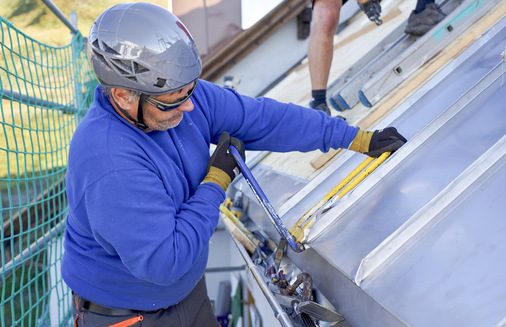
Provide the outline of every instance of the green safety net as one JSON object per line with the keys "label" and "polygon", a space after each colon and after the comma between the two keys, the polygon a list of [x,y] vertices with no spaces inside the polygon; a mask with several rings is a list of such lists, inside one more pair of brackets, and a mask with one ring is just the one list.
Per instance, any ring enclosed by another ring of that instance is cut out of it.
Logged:
{"label": "green safety net", "polygon": [[93,100],[93,93],[97,83],[86,56],[85,41],[81,34],[74,35],[70,44],[63,47],[53,47],[36,41],[21,32],[5,19],[0,17],[1,34],[0,69],[1,102],[0,131],[0,209],[2,218],[1,237],[1,265],[0,326],[71,326],[71,293],[63,281],[59,270],[63,248],[62,242],[67,208],[64,179],[66,170],[68,148],[74,130]]}

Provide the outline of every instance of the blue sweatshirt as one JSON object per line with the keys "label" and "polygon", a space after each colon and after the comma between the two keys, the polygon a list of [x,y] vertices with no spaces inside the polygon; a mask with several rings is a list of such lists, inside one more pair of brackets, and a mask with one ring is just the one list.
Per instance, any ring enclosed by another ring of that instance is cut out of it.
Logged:
{"label": "blue sweatshirt", "polygon": [[215,183],[201,183],[206,174],[210,143],[216,143],[223,130],[244,141],[246,150],[295,151],[310,151],[318,149],[325,152],[332,148],[348,147],[358,131],[341,119],[331,118],[321,112],[291,104],[283,104],[267,98],[256,99],[240,95],[232,90],[201,80],[192,96],[194,110],[186,113],[178,126],[167,131],[143,132],[117,114],[100,86],[96,89],[94,103],[76,130],[70,146],[66,184],[69,208],[62,263],[62,275],[68,286],[83,298],[110,308],[146,310],[153,310],[176,304],[187,296],[204,274],[208,257],[208,243],[218,222],[220,204],[225,200],[225,192]]}

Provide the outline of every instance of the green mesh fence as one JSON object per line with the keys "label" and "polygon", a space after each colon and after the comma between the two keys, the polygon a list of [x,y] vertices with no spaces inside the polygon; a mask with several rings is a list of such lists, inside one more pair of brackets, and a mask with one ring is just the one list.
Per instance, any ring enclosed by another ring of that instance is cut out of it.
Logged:
{"label": "green mesh fence", "polygon": [[0,17],[1,34],[0,69],[1,102],[0,131],[0,209],[2,218],[1,237],[1,263],[0,326],[68,326],[71,320],[70,291],[62,281],[59,268],[63,248],[62,243],[67,207],[64,181],[69,143],[76,126],[92,102],[94,89],[97,83],[88,63],[82,35],[75,35],[71,43],[64,47],[52,47],[33,40],[18,30],[5,19]]}

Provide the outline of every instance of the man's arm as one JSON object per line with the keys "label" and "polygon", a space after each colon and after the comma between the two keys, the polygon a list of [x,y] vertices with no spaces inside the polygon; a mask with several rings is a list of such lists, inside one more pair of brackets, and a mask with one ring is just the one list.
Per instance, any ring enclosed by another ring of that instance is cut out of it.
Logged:
{"label": "man's arm", "polygon": [[97,240],[109,255],[118,257],[124,269],[128,269],[137,278],[161,285],[170,285],[186,274],[201,257],[217,225],[219,216],[219,205],[224,201],[225,193],[218,185],[211,183],[200,184],[193,196],[185,201],[179,191],[167,190],[157,174],[146,169],[140,170],[120,171],[109,173],[88,189],[81,205],[87,204],[87,212],[92,232]]}

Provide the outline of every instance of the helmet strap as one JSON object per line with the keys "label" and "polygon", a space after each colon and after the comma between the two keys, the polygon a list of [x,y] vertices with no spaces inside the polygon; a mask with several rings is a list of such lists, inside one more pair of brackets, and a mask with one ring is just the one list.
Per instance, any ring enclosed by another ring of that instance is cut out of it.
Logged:
{"label": "helmet strap", "polygon": [[141,94],[139,99],[138,106],[137,116],[137,120],[135,123],[137,127],[143,130],[147,128],[148,126],[144,123],[143,114],[143,105],[148,97],[149,96],[145,94]]}
{"label": "helmet strap", "polygon": [[135,119],[125,110],[115,101],[114,96],[111,95],[110,97],[116,106],[125,117],[132,121],[135,125],[137,127],[142,130],[146,129],[148,127],[147,126],[144,122],[143,118],[142,107],[144,102],[147,97],[146,95],[142,94],[139,100],[137,118],[139,119]]}

